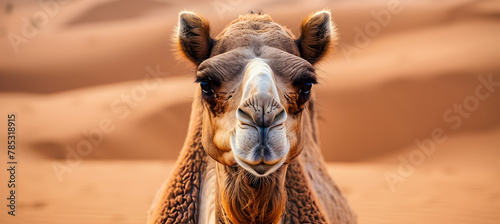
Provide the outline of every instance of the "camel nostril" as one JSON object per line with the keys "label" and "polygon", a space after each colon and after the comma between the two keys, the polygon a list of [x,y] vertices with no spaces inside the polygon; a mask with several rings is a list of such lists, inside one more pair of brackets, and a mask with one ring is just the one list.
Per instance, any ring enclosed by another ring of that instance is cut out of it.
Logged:
{"label": "camel nostril", "polygon": [[255,123],[251,115],[250,115],[246,112],[243,110],[239,108],[237,111],[237,117],[239,121],[245,124],[255,125]]}
{"label": "camel nostril", "polygon": [[272,126],[275,126],[285,122],[287,118],[287,115],[285,110],[283,109],[282,108],[281,112],[277,113],[277,114],[274,118],[272,124]]}
{"label": "camel nostril", "polygon": [[287,115],[285,109],[272,97],[265,95],[255,95],[243,102],[237,110],[236,115],[238,119],[241,123],[251,125],[258,127],[265,127],[276,126],[286,121]]}

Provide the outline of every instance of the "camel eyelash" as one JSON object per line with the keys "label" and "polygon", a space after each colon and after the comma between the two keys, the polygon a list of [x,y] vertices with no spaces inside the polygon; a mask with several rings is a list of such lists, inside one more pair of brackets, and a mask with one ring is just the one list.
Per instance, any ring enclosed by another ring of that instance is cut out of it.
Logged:
{"label": "camel eyelash", "polygon": [[221,86],[220,85],[220,81],[217,79],[210,76],[207,76],[203,74],[198,76],[197,75],[195,82],[195,83],[208,82],[213,85],[217,87]]}
{"label": "camel eyelash", "polygon": [[207,80],[207,78],[199,76],[197,76],[195,82],[195,83],[199,83]]}
{"label": "camel eyelash", "polygon": [[295,77],[294,78],[293,83],[292,81],[293,86],[300,86],[304,84],[305,83],[317,84],[317,79],[315,75],[308,73],[304,73]]}

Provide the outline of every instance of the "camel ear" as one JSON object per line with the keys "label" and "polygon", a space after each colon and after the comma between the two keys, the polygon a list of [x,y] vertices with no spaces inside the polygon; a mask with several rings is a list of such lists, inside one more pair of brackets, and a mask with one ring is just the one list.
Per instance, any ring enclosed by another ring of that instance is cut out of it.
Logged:
{"label": "camel ear", "polygon": [[205,60],[210,57],[211,49],[214,44],[214,40],[210,36],[210,30],[209,23],[199,16],[192,12],[184,11],[179,14],[179,19],[178,30],[176,39],[178,47],[180,53],[187,57],[191,61],[198,65]]}
{"label": "camel ear", "polygon": [[313,64],[321,59],[325,54],[328,50],[332,41],[336,39],[336,34],[335,29],[331,20],[331,14],[328,10],[324,10],[315,13],[302,21],[301,28],[301,34],[300,38],[296,40],[302,58]]}

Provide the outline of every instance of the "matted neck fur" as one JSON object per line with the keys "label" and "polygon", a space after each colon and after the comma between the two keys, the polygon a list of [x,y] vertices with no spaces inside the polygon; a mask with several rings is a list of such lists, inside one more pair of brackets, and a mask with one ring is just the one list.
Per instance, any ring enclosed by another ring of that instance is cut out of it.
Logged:
{"label": "matted neck fur", "polygon": [[329,11],[324,10],[314,13],[303,21],[299,38],[295,38],[289,30],[274,22],[269,15],[258,13],[245,14],[232,22],[215,38],[211,37],[208,22],[193,12],[182,12],[179,16],[179,23],[175,40],[180,53],[197,66],[196,81],[200,86],[195,95],[188,137],[174,172],[158,196],[150,218],[151,223],[280,223],[355,223],[355,219],[344,199],[326,172],[317,141],[316,118],[311,91],[317,79],[313,64],[321,59],[332,46],[336,36]]}

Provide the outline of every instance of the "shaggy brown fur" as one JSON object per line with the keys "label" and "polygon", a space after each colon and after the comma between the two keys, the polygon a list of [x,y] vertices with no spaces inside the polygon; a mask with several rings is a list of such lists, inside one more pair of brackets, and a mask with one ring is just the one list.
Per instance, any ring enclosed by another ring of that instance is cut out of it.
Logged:
{"label": "shaggy brown fur", "polygon": [[221,175],[218,180],[217,198],[220,198],[219,213],[224,215],[219,218],[222,223],[276,223],[280,219],[286,203],[286,197],[284,175],[286,171],[286,167],[284,166],[274,173],[265,177],[256,177],[252,175],[245,170],[239,167],[229,167],[218,164],[217,169],[220,169],[224,175]]}
{"label": "shaggy brown fur", "polygon": [[[200,181],[201,175],[205,170],[207,162],[209,158],[203,149],[201,142],[201,132],[200,127],[201,123],[197,114],[192,113],[189,131],[185,144],[177,162],[176,167],[168,180],[156,197],[155,202],[151,211],[149,223],[162,224],[185,223],[197,223],[200,188]],[[193,111],[199,111],[196,105],[193,105]]]}
{"label": "shaggy brown fur", "polygon": [[320,209],[317,201],[316,200],[311,188],[308,186],[307,179],[303,171],[303,167],[297,162],[294,162],[289,165],[286,177],[286,189],[288,197],[286,212],[283,218],[283,223],[290,223],[294,224],[303,223],[313,223],[318,224],[327,223],[325,216]]}

